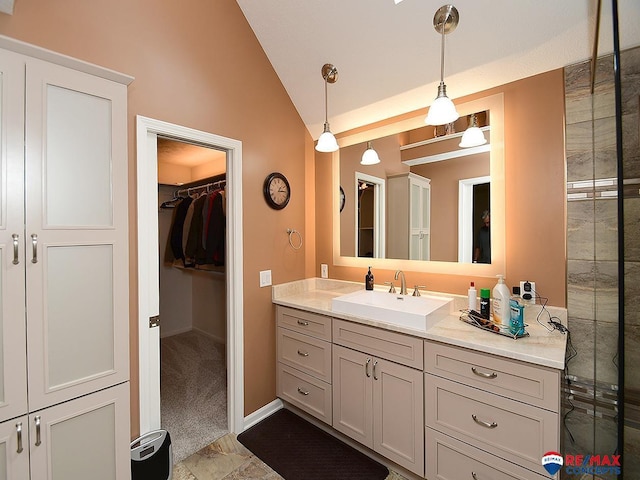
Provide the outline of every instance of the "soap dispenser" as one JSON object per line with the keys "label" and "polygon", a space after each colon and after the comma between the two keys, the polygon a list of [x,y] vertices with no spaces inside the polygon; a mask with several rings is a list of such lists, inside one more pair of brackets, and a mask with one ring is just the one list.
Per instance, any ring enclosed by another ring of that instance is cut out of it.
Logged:
{"label": "soap dispenser", "polygon": [[365,276],[365,286],[366,290],[373,290],[374,288],[374,276],[372,272],[371,271],[371,266],[369,266],[367,274]]}

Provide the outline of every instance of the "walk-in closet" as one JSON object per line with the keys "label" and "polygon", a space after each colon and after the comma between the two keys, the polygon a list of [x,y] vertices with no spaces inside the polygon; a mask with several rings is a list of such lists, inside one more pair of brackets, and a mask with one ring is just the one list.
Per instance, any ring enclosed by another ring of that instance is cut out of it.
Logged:
{"label": "walk-in closet", "polygon": [[157,139],[158,163],[158,216],[160,267],[159,275],[161,428],[168,430],[172,438],[174,462],[179,462],[228,432],[227,406],[226,323],[226,300],[227,276],[225,272],[226,186],[226,152],[161,137]]}

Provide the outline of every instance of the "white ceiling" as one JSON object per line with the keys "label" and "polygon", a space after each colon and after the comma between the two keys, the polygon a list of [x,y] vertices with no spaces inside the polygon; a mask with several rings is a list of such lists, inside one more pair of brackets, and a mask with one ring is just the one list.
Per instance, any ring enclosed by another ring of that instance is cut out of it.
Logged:
{"label": "white ceiling", "polygon": [[[324,81],[321,74],[322,64],[333,63],[339,71],[338,81],[328,86],[329,120],[332,132],[337,133],[410,111],[427,107],[436,96],[440,73],[440,36],[432,26],[435,11],[445,3],[423,0],[405,0],[396,6],[393,0],[237,0],[270,61],[312,136],[316,139],[321,132],[324,119]],[[457,0],[454,4],[459,12],[460,20],[457,30],[446,36],[445,65],[445,82],[451,99],[588,59],[592,52],[597,0]],[[640,0],[619,0],[620,24],[620,45],[624,48],[640,45]],[[603,1],[599,53],[612,52],[611,1]]]}

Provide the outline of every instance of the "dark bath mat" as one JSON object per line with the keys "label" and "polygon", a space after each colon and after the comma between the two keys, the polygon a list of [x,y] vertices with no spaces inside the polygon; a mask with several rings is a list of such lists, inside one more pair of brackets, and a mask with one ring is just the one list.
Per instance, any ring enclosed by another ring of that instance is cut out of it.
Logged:
{"label": "dark bath mat", "polygon": [[383,480],[390,474],[387,468],[286,409],[282,409],[238,435],[237,440],[286,480]]}

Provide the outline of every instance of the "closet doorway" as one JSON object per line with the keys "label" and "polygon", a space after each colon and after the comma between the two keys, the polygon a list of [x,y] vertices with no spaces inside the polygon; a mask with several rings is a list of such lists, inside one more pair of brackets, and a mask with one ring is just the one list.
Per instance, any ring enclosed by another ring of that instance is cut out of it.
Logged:
{"label": "closet doorway", "polygon": [[[173,437],[180,437],[181,447],[174,443],[175,454],[181,458],[201,447],[207,436],[229,432],[240,433],[243,429],[242,289],[241,143],[235,140],[138,116],[137,120],[139,329],[140,393],[140,433],[166,427],[168,419],[161,410],[161,393],[178,398],[177,417],[170,421],[171,425],[184,424],[184,431],[170,431]],[[224,209],[226,214],[224,240],[226,251],[214,261],[204,261],[186,267],[182,258],[177,258],[169,240],[174,215],[179,201],[176,197],[219,189],[225,182]],[[218,159],[199,167],[179,165],[166,160],[169,150],[190,150],[186,163],[192,162],[195,152],[215,153]],[[160,346],[162,342],[164,361],[162,375],[164,383],[170,380],[175,383],[163,391],[161,384]],[[179,171],[192,170],[190,179],[180,178]],[[198,429],[209,420],[218,424],[205,426],[206,435]],[[200,402],[200,411],[187,412]],[[203,403],[190,395],[205,396]],[[162,404],[166,406],[173,400],[164,398]],[[226,383],[226,394],[220,390]],[[195,378],[205,379],[199,384]]]}

